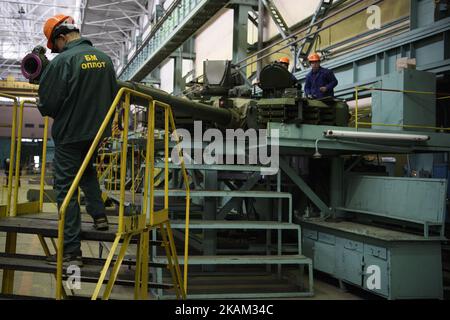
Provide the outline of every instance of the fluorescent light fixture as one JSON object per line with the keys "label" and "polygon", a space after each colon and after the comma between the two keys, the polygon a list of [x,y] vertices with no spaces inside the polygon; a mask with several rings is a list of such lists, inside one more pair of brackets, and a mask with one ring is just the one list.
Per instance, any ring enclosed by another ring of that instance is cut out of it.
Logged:
{"label": "fluorescent light fixture", "polygon": [[424,141],[428,141],[430,138],[430,136],[424,135],[409,134],[387,133],[362,132],[350,131],[332,130],[324,131],[324,136],[331,138],[356,138],[363,139],[386,140],[411,141],[417,141],[415,142]]}

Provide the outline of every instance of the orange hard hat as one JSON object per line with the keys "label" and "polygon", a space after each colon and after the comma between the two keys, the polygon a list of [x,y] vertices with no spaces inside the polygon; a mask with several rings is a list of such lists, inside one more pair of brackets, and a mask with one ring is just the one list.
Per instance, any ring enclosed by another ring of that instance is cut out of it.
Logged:
{"label": "orange hard hat", "polygon": [[283,57],[279,59],[280,64],[281,63],[284,63],[289,64],[290,62],[289,58],[287,57]]}
{"label": "orange hard hat", "polygon": [[317,62],[321,60],[320,56],[318,56],[320,55],[316,53],[312,53],[312,54],[308,56],[309,63],[310,62]]}
{"label": "orange hard hat", "polygon": [[47,20],[44,25],[43,31],[48,41],[46,46],[50,49],[53,49],[53,46],[52,35],[55,29],[63,23],[74,27],[74,19],[70,16],[68,16],[63,14],[59,14],[47,19]]}

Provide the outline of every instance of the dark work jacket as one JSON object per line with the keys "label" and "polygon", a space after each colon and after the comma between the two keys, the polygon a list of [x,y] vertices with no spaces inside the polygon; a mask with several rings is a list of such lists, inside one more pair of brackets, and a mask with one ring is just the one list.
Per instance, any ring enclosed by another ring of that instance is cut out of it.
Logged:
{"label": "dark work jacket", "polygon": [[[53,59],[43,72],[39,86],[39,101],[38,108],[42,115],[53,118],[52,135],[55,144],[64,144],[82,141],[91,140],[95,137],[118,91],[114,67],[110,58],[103,52],[93,47],[91,42],[84,37],[70,42],[64,47],[63,52]],[[110,121],[104,136],[111,135],[111,123]]]}
{"label": "dark work jacket", "polygon": [[[334,88],[337,86],[338,82],[332,70],[320,67],[320,69],[316,72],[310,71],[306,77],[305,86],[305,93],[307,96],[310,95],[317,99],[328,97],[334,97]],[[323,93],[320,91],[320,87],[327,87],[327,92]]]}

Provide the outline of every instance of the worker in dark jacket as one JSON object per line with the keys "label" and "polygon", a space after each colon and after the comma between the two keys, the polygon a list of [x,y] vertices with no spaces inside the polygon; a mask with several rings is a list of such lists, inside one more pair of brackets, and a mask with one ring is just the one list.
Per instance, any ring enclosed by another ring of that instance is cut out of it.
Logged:
{"label": "worker in dark jacket", "polygon": [[[289,67],[290,61],[288,57],[281,57],[277,62],[283,66],[286,70],[289,70]],[[301,90],[301,83],[292,73],[290,74],[293,86],[294,87],[299,88],[297,89]]]}
{"label": "worker in dark jacket", "polygon": [[[42,115],[53,118],[52,135],[55,145],[54,171],[55,179],[54,185],[57,195],[57,203],[60,208],[89,149],[117,93],[117,83],[114,67],[110,58],[103,52],[93,47],[90,41],[81,37],[72,17],[63,15],[56,15],[45,22],[44,33],[48,41],[47,46],[53,52],[59,53],[44,70],[39,83],[39,102],[38,107]],[[64,264],[82,266],[80,237],[81,231],[81,220],[79,204],[76,193],[71,199],[66,211],[64,230]],[[108,230],[108,225],[104,204],[101,197],[101,192],[93,164],[94,155],[79,184],[86,196],[86,210],[94,218],[94,227],[98,230]],[[49,257],[49,263],[56,263],[56,257]],[[110,135],[110,123],[105,134]]]}
{"label": "worker in dark jacket", "polygon": [[319,99],[327,97],[334,97],[334,88],[337,86],[338,82],[332,70],[320,67],[320,56],[316,53],[312,53],[308,58],[312,69],[306,77],[305,86],[305,91],[306,97],[314,99]]}

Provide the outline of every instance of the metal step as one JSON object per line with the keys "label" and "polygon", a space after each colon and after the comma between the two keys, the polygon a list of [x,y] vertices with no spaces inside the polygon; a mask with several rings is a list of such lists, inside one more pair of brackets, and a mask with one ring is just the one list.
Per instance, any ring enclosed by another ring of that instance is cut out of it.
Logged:
{"label": "metal step", "polygon": [[[277,199],[282,198],[291,199],[292,197],[290,193],[286,192],[267,191],[251,190],[247,191],[215,190],[190,190],[190,197],[226,197],[249,198],[273,198]],[[180,189],[173,189],[169,191],[169,196],[178,196],[182,197],[186,196],[186,190]],[[160,189],[156,189],[154,192],[154,196],[160,197],[165,195],[164,190]],[[116,198],[120,196],[120,191],[111,191],[108,196]],[[131,193],[126,190],[125,195],[126,201],[129,201],[131,197]],[[142,193],[135,193],[136,198],[142,197]]]}
{"label": "metal step", "polygon": [[[189,229],[252,229],[256,230],[260,229],[267,230],[300,230],[300,225],[286,222],[266,221],[253,221],[231,220],[191,220],[189,224]],[[170,220],[171,228],[176,229],[185,229],[185,221],[181,220]]]}
{"label": "metal step", "polygon": [[[272,264],[276,265],[281,264],[312,264],[312,260],[306,256],[295,254],[291,255],[228,255],[216,256],[218,255],[210,256],[189,256],[188,261],[189,265],[238,265],[267,264]],[[167,262],[167,258],[162,256],[153,257],[153,261],[161,263]],[[184,264],[184,257],[180,256],[178,260],[180,264]]]}
{"label": "metal step", "polygon": [[[56,272],[56,266],[48,264],[45,256],[28,255],[18,254],[12,254],[0,253],[0,269],[12,270],[30,272],[47,273],[51,274]],[[81,281],[91,283],[97,283],[104,264],[105,260],[92,258],[83,258],[83,263],[84,265],[81,269]],[[120,272],[115,284],[127,286],[134,286],[134,275],[133,279],[129,278],[121,278]],[[172,284],[159,283],[149,282],[149,287],[154,288],[158,288],[169,289],[174,288]],[[152,262],[148,266],[153,267],[165,268],[167,264]],[[124,266],[131,265],[131,261],[126,260],[121,264]],[[108,275],[104,281],[108,282]],[[63,280],[65,277],[63,274]]]}
{"label": "metal step", "polygon": [[[209,165],[207,164],[185,164],[185,168],[188,170],[197,170],[220,171],[228,171],[251,172],[257,172],[264,168],[263,166],[251,165],[238,165],[216,164]],[[181,165],[176,164],[172,163],[169,163],[169,169],[181,169]],[[164,168],[165,164],[162,162],[156,162],[154,166],[157,168]]]}
{"label": "metal step", "polygon": [[[58,220],[42,219],[36,218],[39,214],[36,215],[31,215],[15,217],[8,217],[0,219],[0,231],[7,232],[13,232],[25,234],[39,234],[45,237],[49,237],[56,238],[58,235]],[[82,222],[81,240],[104,241],[114,241],[117,230],[117,225],[111,223],[108,231],[98,231],[93,228],[93,222]]]}

